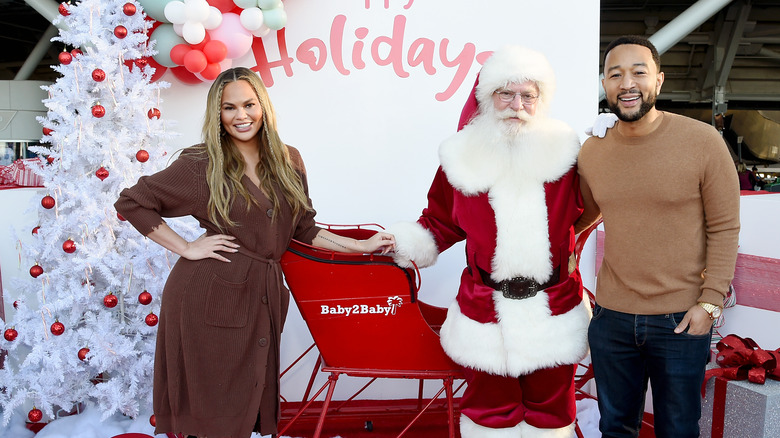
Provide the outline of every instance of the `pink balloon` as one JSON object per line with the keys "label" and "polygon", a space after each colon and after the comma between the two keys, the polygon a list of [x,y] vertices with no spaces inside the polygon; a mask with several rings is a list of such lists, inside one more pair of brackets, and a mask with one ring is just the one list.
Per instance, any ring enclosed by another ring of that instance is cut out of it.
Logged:
{"label": "pink balloon", "polygon": [[208,63],[205,55],[199,50],[193,49],[185,54],[183,59],[184,63],[184,67],[189,71],[193,73],[198,73],[203,71],[207,67]]}
{"label": "pink balloon", "polygon": [[227,48],[223,42],[216,40],[212,40],[207,43],[202,49],[209,63],[218,63],[227,58]]}
{"label": "pink balloon", "polygon": [[226,57],[232,59],[241,57],[249,51],[251,47],[253,39],[253,35],[241,25],[239,15],[234,13],[224,13],[222,22],[220,26],[207,32],[213,40],[221,41],[226,46],[227,50]]}
{"label": "pink balloon", "polygon": [[221,68],[219,63],[211,63],[200,73],[202,77],[210,81],[212,81],[217,78],[217,77],[221,72]]}

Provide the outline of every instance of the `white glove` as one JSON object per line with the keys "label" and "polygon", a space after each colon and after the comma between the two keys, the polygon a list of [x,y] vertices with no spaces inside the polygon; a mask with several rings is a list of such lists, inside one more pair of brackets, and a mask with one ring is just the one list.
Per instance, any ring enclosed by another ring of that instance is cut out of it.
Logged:
{"label": "white glove", "polygon": [[608,129],[613,127],[618,119],[614,113],[600,113],[594,121],[593,126],[589,128],[585,131],[587,135],[594,136],[601,138],[604,138]]}

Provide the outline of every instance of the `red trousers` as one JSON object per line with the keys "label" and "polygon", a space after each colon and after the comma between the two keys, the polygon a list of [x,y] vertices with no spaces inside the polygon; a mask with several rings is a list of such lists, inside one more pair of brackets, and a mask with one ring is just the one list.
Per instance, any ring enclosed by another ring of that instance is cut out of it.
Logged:
{"label": "red trousers", "polygon": [[562,365],[554,368],[541,369],[529,374],[518,377],[499,376],[467,368],[464,371],[467,386],[460,403],[461,413],[480,426],[497,429],[514,427],[523,421],[536,428],[553,429],[568,426],[574,423],[576,416],[574,381],[576,365]]}

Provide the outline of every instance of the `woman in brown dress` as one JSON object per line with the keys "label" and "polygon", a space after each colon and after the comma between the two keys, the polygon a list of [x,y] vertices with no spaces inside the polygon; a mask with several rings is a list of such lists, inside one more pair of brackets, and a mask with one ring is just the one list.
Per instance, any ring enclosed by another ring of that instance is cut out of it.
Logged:
{"label": "woman in brown dress", "polygon": [[[162,297],[154,368],[154,409],[157,434],[169,432],[208,438],[246,438],[255,430],[263,435],[276,434],[279,415],[279,350],[281,334],[289,302],[289,293],[283,284],[279,260],[292,238],[342,252],[388,252],[395,244],[392,236],[383,232],[361,241],[336,235],[315,225],[303,162],[297,149],[284,145],[277,132],[275,114],[265,87],[256,73],[241,67],[225,71],[213,82],[208,94],[202,144],[187,148],[169,167],[153,175],[141,177],[135,186],[122,191],[115,207],[140,233],[180,256],[169,275]],[[188,216],[194,216],[207,233],[190,243],[167,226],[162,217]]]}

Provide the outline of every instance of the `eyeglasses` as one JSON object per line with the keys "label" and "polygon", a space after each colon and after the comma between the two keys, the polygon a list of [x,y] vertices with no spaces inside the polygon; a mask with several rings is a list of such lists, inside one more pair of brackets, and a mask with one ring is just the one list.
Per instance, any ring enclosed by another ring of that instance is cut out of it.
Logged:
{"label": "eyeglasses", "polygon": [[507,103],[514,101],[516,96],[520,96],[522,104],[534,104],[537,100],[539,96],[527,93],[517,93],[507,90],[497,90],[493,92],[498,95],[500,100]]}

